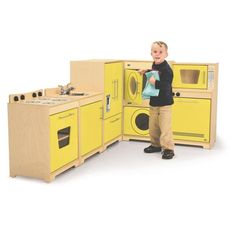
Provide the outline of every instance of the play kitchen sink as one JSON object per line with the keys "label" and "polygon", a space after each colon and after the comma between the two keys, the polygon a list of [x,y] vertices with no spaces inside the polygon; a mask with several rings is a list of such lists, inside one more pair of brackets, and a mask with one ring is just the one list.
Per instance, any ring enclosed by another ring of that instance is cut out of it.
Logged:
{"label": "play kitchen sink", "polygon": [[70,83],[64,86],[62,85],[58,85],[58,89],[60,89],[56,92],[60,95],[78,96],[86,96],[90,95],[88,93],[75,91],[76,90],[75,86],[74,88]]}
{"label": "play kitchen sink", "polygon": [[73,96],[88,96],[89,94],[88,93],[78,92],[76,93],[71,93],[68,95]]}
{"label": "play kitchen sink", "polygon": [[[103,94],[98,92],[82,93],[75,90],[75,94],[58,94],[58,88],[41,90],[28,93],[9,95],[8,112],[9,134],[10,160],[10,176],[25,176],[38,178],[50,182],[59,174],[72,167],[80,165],[91,153],[95,153],[102,148],[102,122],[103,113],[102,104]],[[96,129],[96,135],[93,134]],[[90,122],[92,118],[92,126]]]}
{"label": "play kitchen sink", "polygon": [[68,98],[79,97],[77,98],[87,97],[93,94],[94,94],[94,92],[82,91],[78,89],[80,88],[72,87],[68,87],[68,85],[64,86],[59,85],[58,87],[54,88],[48,88],[44,90],[44,95],[47,97],[53,97]]}

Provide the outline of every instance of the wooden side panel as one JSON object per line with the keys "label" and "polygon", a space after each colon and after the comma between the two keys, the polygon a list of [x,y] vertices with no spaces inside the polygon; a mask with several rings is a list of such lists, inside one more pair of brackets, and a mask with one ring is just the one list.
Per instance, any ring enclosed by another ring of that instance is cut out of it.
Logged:
{"label": "wooden side panel", "polygon": [[40,107],[35,106],[19,104],[8,104],[9,140],[10,168],[10,176],[14,177],[18,175],[25,176],[35,177],[36,178],[47,179],[50,172],[49,149],[49,121],[48,108],[44,107],[37,109]]}

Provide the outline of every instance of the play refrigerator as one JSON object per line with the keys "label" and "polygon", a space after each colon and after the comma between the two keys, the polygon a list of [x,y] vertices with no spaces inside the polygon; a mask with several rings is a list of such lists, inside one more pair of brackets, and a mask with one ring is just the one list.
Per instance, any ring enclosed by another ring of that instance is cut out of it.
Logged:
{"label": "play refrigerator", "polygon": [[103,132],[103,142],[105,148],[116,141],[120,141],[122,137],[122,119],[123,79],[123,62],[115,60],[88,60],[84,61],[71,61],[70,65],[71,71],[71,84],[74,86],[78,86],[81,90],[92,91],[104,92],[103,117],[104,121]]}

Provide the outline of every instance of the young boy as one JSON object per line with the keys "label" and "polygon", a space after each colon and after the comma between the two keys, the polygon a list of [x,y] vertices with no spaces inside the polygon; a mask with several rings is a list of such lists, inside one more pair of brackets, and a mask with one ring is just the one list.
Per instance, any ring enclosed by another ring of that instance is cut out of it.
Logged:
{"label": "young boy", "polygon": [[173,72],[171,68],[165,59],[168,55],[168,48],[167,44],[161,41],[157,41],[152,44],[151,49],[151,55],[154,61],[152,65],[152,70],[158,71],[160,79],[160,81],[158,81],[153,77],[150,78],[149,82],[154,85],[156,89],[159,89],[159,95],[157,96],[150,97],[150,102],[149,133],[150,133],[151,145],[143,150],[146,153],[162,152],[162,159],[172,159],[174,155],[174,144],[172,136],[171,117],[173,100],[172,93],[172,88]]}

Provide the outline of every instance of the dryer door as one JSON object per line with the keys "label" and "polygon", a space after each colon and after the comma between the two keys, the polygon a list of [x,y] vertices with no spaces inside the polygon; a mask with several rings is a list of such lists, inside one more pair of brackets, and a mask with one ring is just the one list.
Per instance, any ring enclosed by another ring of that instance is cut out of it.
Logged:
{"label": "dryer door", "polygon": [[125,98],[126,102],[130,103],[141,104],[142,102],[142,91],[145,84],[145,82],[143,78],[137,70],[131,70],[127,69],[126,71],[125,69]]}
{"label": "dryer door", "polygon": [[148,108],[132,107],[124,107],[124,135],[143,136],[149,136],[149,110]]}
{"label": "dryer door", "polygon": [[131,119],[131,122],[133,129],[136,133],[136,134],[144,136],[148,136],[149,134],[149,110],[147,109],[139,109],[135,111]]}

